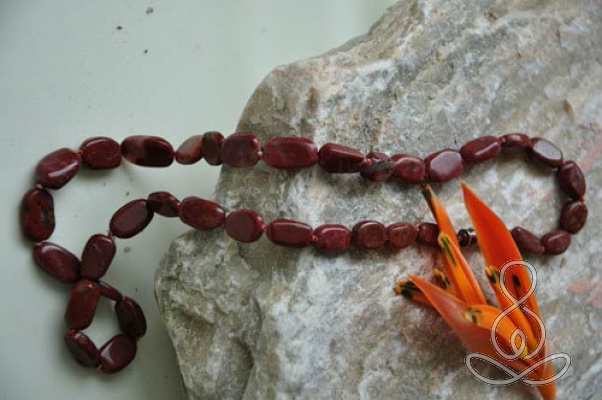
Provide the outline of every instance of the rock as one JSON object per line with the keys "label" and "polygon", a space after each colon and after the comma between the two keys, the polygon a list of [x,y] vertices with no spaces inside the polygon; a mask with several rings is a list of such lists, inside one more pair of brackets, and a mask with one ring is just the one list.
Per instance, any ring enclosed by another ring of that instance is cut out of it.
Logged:
{"label": "rock", "polygon": [[[527,257],[538,269],[537,293],[553,352],[565,352],[572,356],[572,368],[557,384],[558,398],[590,398],[602,391],[599,371],[602,367],[602,280],[600,239],[602,182],[602,5],[588,1],[477,1],[461,3],[442,1],[402,1],[391,7],[367,34],[321,56],[274,69],[252,94],[237,130],[255,132],[263,143],[277,136],[291,135],[309,138],[320,144],[335,142],[364,152],[411,153],[423,157],[444,148],[458,149],[473,138],[519,131],[545,138],[561,148],[566,160],[575,160],[585,172],[588,188],[585,198],[591,218],[564,255]],[[430,277],[438,258],[437,250],[415,246],[401,250],[361,251],[353,248],[340,256],[325,256],[311,249],[290,249],[273,245],[264,237],[251,244],[236,243],[221,230],[205,232],[193,231],[175,240],[156,274],[156,295],[177,354],[188,399],[357,399],[476,398],[537,399],[534,389],[520,383],[497,388],[475,380],[463,363],[467,351],[436,312],[393,295],[392,285],[409,272]],[[333,175],[314,167],[297,171],[277,170],[261,163],[249,170],[223,166],[215,198],[228,211],[246,207],[259,212],[267,223],[277,218],[294,218],[316,227],[324,223],[339,223],[351,228],[358,220],[373,219],[384,223],[433,221],[416,185],[367,182],[357,175]],[[467,167],[462,176],[511,227],[520,225],[540,235],[556,227],[565,196],[557,189],[552,170],[514,154]],[[469,226],[457,180],[434,185],[458,229]],[[478,251],[468,251],[468,258],[485,288],[482,259]]]}

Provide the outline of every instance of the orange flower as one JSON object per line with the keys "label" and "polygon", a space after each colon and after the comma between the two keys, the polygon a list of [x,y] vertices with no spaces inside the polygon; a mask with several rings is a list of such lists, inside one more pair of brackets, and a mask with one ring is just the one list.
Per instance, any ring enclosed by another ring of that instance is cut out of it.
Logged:
{"label": "orange flower", "polygon": [[[442,252],[442,271],[435,270],[436,285],[418,276],[408,274],[411,280],[398,282],[394,288],[396,293],[433,307],[470,350],[492,358],[515,371],[519,374],[546,357],[545,333],[534,315],[541,319],[538,305],[534,294],[527,296],[531,285],[531,279],[523,264],[516,262],[505,271],[504,282],[512,282],[505,289],[514,297],[514,301],[505,295],[500,284],[501,267],[508,262],[522,259],[509,231],[501,220],[466,184],[461,183],[465,204],[473,224],[486,265],[485,272],[500,307],[488,304],[466,260],[461,253],[454,229],[442,204],[428,185],[423,186],[422,192],[430,207],[440,231],[438,242]],[[532,381],[546,380],[555,375],[551,362],[545,362],[525,376]],[[536,386],[544,400],[555,400],[555,387],[553,381],[545,385]],[[518,307],[515,301],[524,297],[524,301]],[[495,350],[502,349],[506,356]],[[497,342],[496,347],[492,341],[493,336]]]}

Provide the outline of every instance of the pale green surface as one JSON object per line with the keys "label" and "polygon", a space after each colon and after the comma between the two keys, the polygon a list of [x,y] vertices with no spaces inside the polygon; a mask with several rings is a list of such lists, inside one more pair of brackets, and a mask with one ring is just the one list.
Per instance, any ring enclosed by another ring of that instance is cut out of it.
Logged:
{"label": "pale green surface", "polygon": [[[36,161],[59,147],[76,147],[88,136],[107,135],[119,140],[131,134],[160,135],[177,146],[188,136],[211,129],[231,133],[251,92],[273,66],[322,53],[367,30],[387,6],[395,3],[391,0],[265,1],[218,2],[209,0],[169,2],[116,1],[90,2],[69,1],[45,2],[2,0],[0,6],[0,140],[3,189],[1,223],[4,230],[0,279],[0,399],[181,399],[179,377],[169,340],[160,320],[153,295],[154,268],[172,239],[188,229],[175,221],[157,220],[138,238],[118,242],[118,255],[106,280],[138,300],[148,314],[149,332],[140,344],[138,357],[126,371],[109,377],[80,368],[70,358],[61,340],[65,329],[62,318],[68,294],[67,286],[53,281],[34,268],[28,244],[20,237],[17,221],[19,197],[30,186]],[[79,254],[89,235],[105,231],[112,212],[124,203],[157,190],[169,190],[181,198],[187,195],[210,196],[219,170],[203,165],[190,167],[173,166],[165,170],[146,170],[128,165],[110,173],[85,173],[55,195],[58,225],[52,240]],[[100,305],[92,335],[99,344],[118,331],[108,301]],[[148,6],[155,8],[152,14],[145,13]]]}

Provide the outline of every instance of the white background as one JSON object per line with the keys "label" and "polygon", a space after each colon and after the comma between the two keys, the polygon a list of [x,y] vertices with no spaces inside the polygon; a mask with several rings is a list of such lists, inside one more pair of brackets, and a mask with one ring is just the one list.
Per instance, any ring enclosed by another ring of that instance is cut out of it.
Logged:
{"label": "white background", "polygon": [[[0,292],[0,399],[181,399],[180,380],[171,343],[160,319],[153,292],[154,271],[171,240],[188,229],[179,222],[158,217],[139,237],[118,241],[118,254],[105,279],[139,302],[147,314],[149,332],[139,343],[138,355],[133,364],[117,375],[107,376],[96,371],[83,369],[72,360],[62,340],[65,329],[63,315],[70,288],[39,271],[32,261],[31,244],[21,237],[17,219],[21,195],[32,186],[34,165],[42,156],[61,147],[77,148],[88,136],[107,135],[119,141],[131,134],[162,135],[176,147],[189,136],[213,129],[230,135],[249,96],[264,76],[275,66],[322,53],[367,30],[393,0],[344,0],[144,1],[48,1],[0,0],[0,161],[2,177]],[[79,255],[89,235],[106,232],[111,214],[126,202],[157,190],[168,190],[180,198],[190,195],[210,197],[220,169],[202,163],[192,166],[173,165],[166,169],[145,169],[127,164],[112,172],[83,171],[67,186],[55,193],[57,227],[51,240]],[[93,326],[87,331],[99,346],[119,330],[109,301],[101,300]]]}

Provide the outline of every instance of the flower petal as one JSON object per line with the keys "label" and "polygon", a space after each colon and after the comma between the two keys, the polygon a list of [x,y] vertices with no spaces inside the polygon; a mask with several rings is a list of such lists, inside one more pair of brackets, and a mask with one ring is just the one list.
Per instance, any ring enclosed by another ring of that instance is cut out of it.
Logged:
{"label": "flower petal", "polygon": [[[460,339],[471,351],[480,353],[493,358],[516,371],[522,371],[528,368],[528,364],[520,359],[508,360],[500,356],[495,350],[490,340],[491,334],[490,327],[486,328],[479,325],[465,314],[472,308],[461,300],[427,281],[417,276],[409,275],[411,279]],[[534,379],[539,379],[539,374],[534,371],[531,375]]]}
{"label": "flower petal", "polygon": [[[523,259],[509,231],[501,220],[474,192],[465,182],[461,182],[465,205],[473,224],[486,265],[495,269],[499,272],[504,264],[511,261]],[[509,273],[512,284],[507,289],[517,300],[527,294],[531,286],[531,281],[529,275],[523,266],[518,265],[511,267]],[[507,299],[500,291],[499,281],[497,285],[491,284],[501,306],[505,308],[512,303],[512,299]],[[541,316],[535,295],[530,295],[521,307],[528,307],[539,316]],[[531,327],[531,331],[539,341],[539,335],[540,329],[535,320],[531,318],[527,322]],[[523,320],[515,319],[514,323],[526,332],[529,331]]]}
{"label": "flower petal", "polygon": [[455,291],[460,299],[464,300],[469,304],[485,304],[486,302],[482,291],[471,269],[464,258],[459,249],[459,244],[449,217],[442,204],[429,185],[423,185],[421,189],[423,195],[427,201],[440,230],[438,241],[444,255],[443,264],[443,268],[445,273],[449,278]]}
{"label": "flower petal", "polygon": [[422,303],[426,305],[431,306],[430,302],[428,300],[418,288],[411,280],[401,280],[396,283],[393,289],[396,294],[404,297],[408,299]]}

